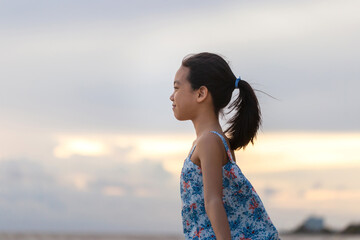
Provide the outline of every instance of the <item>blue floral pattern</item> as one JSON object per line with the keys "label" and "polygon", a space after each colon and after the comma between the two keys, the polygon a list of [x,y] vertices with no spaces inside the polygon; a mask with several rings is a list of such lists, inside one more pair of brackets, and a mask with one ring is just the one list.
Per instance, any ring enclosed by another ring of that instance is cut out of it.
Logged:
{"label": "blue floral pattern", "polygon": [[[276,240],[280,239],[277,231],[266,211],[263,204],[255,190],[251,184],[234,161],[225,139],[222,135],[215,131],[211,133],[216,133],[223,141],[229,160],[227,164],[223,166],[223,202],[227,215],[231,231],[232,239],[241,240]],[[182,203],[182,208],[183,230],[185,235],[185,239],[201,239],[205,240],[216,239],[211,223],[205,211],[203,189],[203,184],[201,168],[195,164],[190,159],[192,154],[195,149],[195,145],[186,159],[183,166],[180,179],[180,187]]]}

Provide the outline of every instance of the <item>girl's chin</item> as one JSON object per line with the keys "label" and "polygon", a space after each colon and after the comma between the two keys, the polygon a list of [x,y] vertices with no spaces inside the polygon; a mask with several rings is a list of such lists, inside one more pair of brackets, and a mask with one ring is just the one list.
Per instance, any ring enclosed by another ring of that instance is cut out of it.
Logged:
{"label": "girl's chin", "polygon": [[190,119],[188,119],[182,118],[178,116],[174,115],[176,119],[180,121],[185,121]]}

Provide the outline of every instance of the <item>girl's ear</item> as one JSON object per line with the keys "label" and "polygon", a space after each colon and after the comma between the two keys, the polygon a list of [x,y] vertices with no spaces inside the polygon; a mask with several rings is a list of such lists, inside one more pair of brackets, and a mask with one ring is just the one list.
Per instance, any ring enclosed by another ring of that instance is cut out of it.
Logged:
{"label": "girl's ear", "polygon": [[197,102],[200,103],[204,101],[205,101],[205,100],[208,96],[209,93],[207,87],[203,86],[201,86],[197,91]]}

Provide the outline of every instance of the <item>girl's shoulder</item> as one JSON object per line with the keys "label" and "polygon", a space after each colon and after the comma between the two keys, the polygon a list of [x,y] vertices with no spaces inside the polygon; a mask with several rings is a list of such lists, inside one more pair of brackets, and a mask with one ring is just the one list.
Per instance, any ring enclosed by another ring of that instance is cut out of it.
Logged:
{"label": "girl's shoulder", "polygon": [[229,139],[224,135],[222,131],[210,131],[201,135],[196,141],[197,148],[199,148],[198,151],[202,156],[201,151],[203,154],[210,155],[215,155],[220,156],[218,155],[222,154],[224,161],[222,162],[227,163],[227,161],[228,157],[233,159],[234,162],[236,162],[234,155],[234,151],[230,148]]}
{"label": "girl's shoulder", "polygon": [[[196,141],[196,145],[199,147],[210,148],[223,145],[222,140],[218,135],[210,131],[204,133],[200,136],[198,138]],[[220,134],[222,134],[222,132],[217,132]]]}
{"label": "girl's shoulder", "polygon": [[203,144],[201,145],[213,146],[211,147],[219,145],[223,147],[227,148],[231,145],[229,145],[229,140],[226,136],[222,131],[209,131],[204,133],[196,140],[196,144],[201,143]]}
{"label": "girl's shoulder", "polygon": [[[226,156],[226,153],[223,141],[218,135],[213,133],[209,131],[209,132],[204,133],[196,140],[196,144],[199,155],[222,155]],[[221,134],[220,131],[219,134]]]}

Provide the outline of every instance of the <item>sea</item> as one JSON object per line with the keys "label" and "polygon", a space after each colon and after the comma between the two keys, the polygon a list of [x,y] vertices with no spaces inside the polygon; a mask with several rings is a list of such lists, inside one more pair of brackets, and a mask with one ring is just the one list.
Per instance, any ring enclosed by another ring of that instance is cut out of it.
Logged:
{"label": "sea", "polygon": [[[183,236],[179,235],[133,235],[111,234],[68,234],[30,233],[0,233],[0,240],[184,240]],[[360,240],[360,235],[281,235],[281,240]]]}

